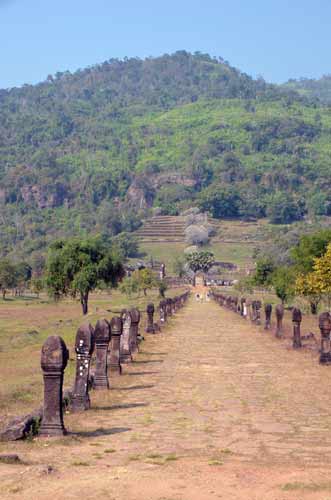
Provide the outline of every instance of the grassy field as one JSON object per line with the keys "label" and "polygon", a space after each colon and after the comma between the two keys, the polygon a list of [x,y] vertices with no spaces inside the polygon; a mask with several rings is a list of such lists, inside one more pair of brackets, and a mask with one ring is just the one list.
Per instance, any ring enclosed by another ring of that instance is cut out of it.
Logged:
{"label": "grassy field", "polygon": [[[249,266],[253,265],[253,260],[252,256],[255,246],[254,244],[248,243],[228,243],[219,241],[215,241],[208,245],[203,247],[203,250],[207,250],[214,253],[216,260],[233,263],[241,267]],[[165,263],[170,273],[171,273],[174,260],[178,257],[183,257],[185,249],[187,245],[183,242],[176,242],[172,243],[162,242],[163,243],[153,242],[146,243],[142,242],[140,246],[141,251],[146,254],[145,260],[149,259],[152,255],[154,259]]]}
{"label": "grassy field", "polygon": [[[6,382],[1,384],[0,391],[0,410],[3,422],[10,415],[28,412],[39,405],[42,399],[42,376],[40,368],[40,350],[43,343],[49,335],[60,335],[65,341],[70,352],[70,359],[65,375],[65,387],[71,387],[75,371],[75,354],[73,348],[76,332],[79,325],[87,321],[94,325],[98,319],[104,317],[108,319],[126,307],[135,306],[141,310],[145,309],[148,302],[159,303],[158,290],[148,292],[147,297],[142,296],[129,299],[117,291],[110,293],[92,294],[90,301],[89,313],[87,317],[83,317],[79,302],[71,300],[62,301],[57,303],[48,300],[46,296],[39,299],[33,298],[22,298],[0,301],[0,379]],[[166,294],[171,297],[180,293],[182,289],[171,289]],[[141,321],[142,329],[145,324],[144,314]]]}
{"label": "grassy field", "polygon": [[[254,263],[253,255],[255,248],[260,248],[266,244],[269,236],[268,232],[272,230],[273,226],[269,224],[267,220],[263,219],[255,222],[248,222],[237,220],[225,220],[214,222],[217,229],[217,235],[211,239],[210,244],[201,248],[208,250],[214,253],[216,260],[233,263],[241,268],[252,267]],[[182,257],[184,249],[189,245],[183,241],[170,242],[141,240],[140,245],[140,250],[144,260],[149,260],[152,255],[155,260],[164,262],[167,266],[169,272],[172,272],[172,265],[176,257]]]}

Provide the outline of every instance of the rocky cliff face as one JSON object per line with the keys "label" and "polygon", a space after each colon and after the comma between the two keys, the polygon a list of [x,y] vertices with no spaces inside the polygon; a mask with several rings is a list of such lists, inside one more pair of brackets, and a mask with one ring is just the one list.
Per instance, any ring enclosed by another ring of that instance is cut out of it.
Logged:
{"label": "rocky cliff face", "polygon": [[151,175],[148,177],[136,177],[131,184],[126,195],[126,202],[134,208],[141,209],[151,208],[153,206],[153,202],[158,190],[167,185],[182,185],[186,187],[195,187],[195,180],[187,176],[173,172],[165,172],[157,175]]}
{"label": "rocky cliff face", "polygon": [[40,209],[51,208],[55,208],[63,205],[68,199],[68,195],[66,187],[63,184],[57,183],[53,186],[25,185],[20,188],[20,193],[24,202],[28,205],[32,205],[36,206]]}

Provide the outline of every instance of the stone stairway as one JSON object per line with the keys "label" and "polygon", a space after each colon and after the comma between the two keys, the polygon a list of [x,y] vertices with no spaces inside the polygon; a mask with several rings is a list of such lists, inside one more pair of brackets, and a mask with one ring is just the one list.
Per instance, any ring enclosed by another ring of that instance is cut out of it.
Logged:
{"label": "stone stairway", "polygon": [[[141,228],[135,233],[145,242],[183,242],[185,239],[185,216],[156,216],[146,220]],[[212,219],[208,219],[208,223],[214,226],[217,231],[218,226],[217,222]]]}
{"label": "stone stairway", "polygon": [[155,216],[150,219],[146,220],[143,225],[136,233],[143,241],[147,242],[160,241],[177,242],[184,241],[185,235],[184,233],[185,229],[185,217],[177,216]]}

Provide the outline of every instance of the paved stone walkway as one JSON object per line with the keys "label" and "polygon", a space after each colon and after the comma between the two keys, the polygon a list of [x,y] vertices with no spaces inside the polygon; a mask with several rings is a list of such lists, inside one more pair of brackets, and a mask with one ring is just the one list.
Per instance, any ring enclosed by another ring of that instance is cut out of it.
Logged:
{"label": "paved stone walkway", "polygon": [[[222,309],[214,303],[198,304],[192,301],[173,321],[174,326],[162,336],[156,337],[145,347],[134,370],[141,373],[142,384],[150,383],[154,386],[143,391],[141,396],[146,405],[144,412],[149,425],[142,425],[139,430],[150,444],[154,441],[160,451],[212,456],[213,450],[231,452],[233,459],[267,463],[299,461],[320,464],[331,460],[330,368],[319,366],[316,359],[306,352],[293,352],[260,328],[255,327],[232,312]],[[126,400],[134,402],[137,396],[128,390]],[[126,376],[121,382],[121,386],[127,387]],[[142,375],[148,369],[154,373]]]}

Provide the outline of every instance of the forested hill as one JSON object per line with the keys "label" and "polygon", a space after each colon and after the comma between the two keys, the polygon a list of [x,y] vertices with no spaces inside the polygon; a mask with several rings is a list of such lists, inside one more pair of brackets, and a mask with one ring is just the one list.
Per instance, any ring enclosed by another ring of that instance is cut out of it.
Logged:
{"label": "forested hill", "polygon": [[314,79],[302,78],[298,80],[291,80],[286,83],[283,88],[285,88],[299,92],[300,94],[309,98],[318,100],[324,104],[331,105],[331,75],[326,75],[318,79]]}
{"label": "forested hill", "polygon": [[0,219],[1,253],[16,252],[31,256],[42,251],[54,237],[100,232],[110,235],[135,229],[143,217],[157,207],[164,213],[175,213],[195,204],[217,217],[262,217],[268,215],[275,222],[288,222],[302,218],[306,213],[327,214],[331,212],[330,174],[331,136],[331,111],[289,88],[267,84],[261,79],[255,80],[222,61],[203,54],[190,54],[183,51],[157,58],[114,60],[74,73],[59,73],[38,85],[0,91]]}

